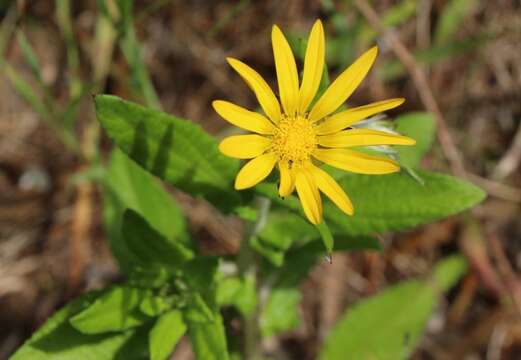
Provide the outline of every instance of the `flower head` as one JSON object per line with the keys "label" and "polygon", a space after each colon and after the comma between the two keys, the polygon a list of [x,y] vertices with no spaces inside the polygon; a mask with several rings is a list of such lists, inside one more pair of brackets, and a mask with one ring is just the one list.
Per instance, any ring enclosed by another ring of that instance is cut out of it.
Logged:
{"label": "flower head", "polygon": [[232,136],[224,139],[219,146],[220,151],[228,156],[240,159],[251,159],[242,168],[236,177],[235,188],[239,190],[253,187],[268,176],[276,165],[280,173],[279,195],[283,197],[290,195],[296,189],[305,214],[311,223],[320,224],[322,217],[321,191],[347,215],[353,215],[353,205],[343,190],[329,174],[318,166],[322,162],[337,168],[356,173],[367,174],[385,174],[399,171],[399,165],[391,159],[369,155],[349,149],[353,147],[377,145],[413,145],[416,141],[407,137],[376,130],[350,128],[353,124],[380,112],[394,108],[403,103],[404,99],[399,98],[382,101],[334,113],[356,89],[368,72],[378,54],[376,46],[367,51],[333,81],[329,87],[310,109],[311,104],[318,90],[323,72],[325,57],[325,39],[322,23],[318,19],[311,30],[305,55],[302,83],[300,84],[295,60],[289,44],[280,29],[274,24],[272,31],[272,43],[278,83],[280,102],[264,79],[253,69],[239,60],[228,58],[228,62],[243,79],[254,93],[265,115],[254,112],[228,102],[219,100],[213,102],[213,107],[219,115],[232,124],[256,134]]}

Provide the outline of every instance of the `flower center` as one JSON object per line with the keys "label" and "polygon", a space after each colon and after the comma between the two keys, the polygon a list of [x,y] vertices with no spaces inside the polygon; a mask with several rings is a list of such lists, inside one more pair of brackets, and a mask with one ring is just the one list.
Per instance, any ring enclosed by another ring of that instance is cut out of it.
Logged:
{"label": "flower center", "polygon": [[292,163],[299,163],[309,159],[311,152],[317,147],[317,142],[315,132],[311,123],[305,118],[299,115],[295,116],[288,116],[284,115],[280,122],[279,122],[273,135],[272,145],[275,152],[281,161],[288,161]]}

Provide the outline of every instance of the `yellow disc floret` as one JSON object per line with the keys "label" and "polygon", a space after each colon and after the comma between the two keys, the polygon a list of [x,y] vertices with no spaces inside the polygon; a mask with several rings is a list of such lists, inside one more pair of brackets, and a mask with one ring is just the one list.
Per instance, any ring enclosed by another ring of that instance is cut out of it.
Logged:
{"label": "yellow disc floret", "polygon": [[305,118],[301,116],[284,116],[277,125],[273,135],[272,144],[272,149],[278,156],[280,161],[288,161],[294,164],[298,164],[309,159],[312,152],[317,147],[317,141],[313,125]]}

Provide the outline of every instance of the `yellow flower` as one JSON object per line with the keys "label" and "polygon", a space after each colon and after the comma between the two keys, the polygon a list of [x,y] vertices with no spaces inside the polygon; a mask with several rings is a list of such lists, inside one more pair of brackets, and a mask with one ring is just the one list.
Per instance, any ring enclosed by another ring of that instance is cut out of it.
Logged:
{"label": "yellow flower", "polygon": [[350,147],[377,145],[413,145],[416,141],[407,137],[369,129],[351,129],[351,125],[375,114],[399,106],[405,99],[399,98],[382,101],[334,113],[355,90],[367,74],[377,55],[377,47],[372,47],[336,78],[310,110],[309,106],[317,93],[323,72],[325,57],[325,38],[321,21],[317,19],[310,33],[304,61],[303,77],[300,86],[296,63],[290,47],[281,30],[274,24],[272,31],[272,43],[280,98],[280,102],[264,79],[253,69],[237,59],[228,58],[228,63],[240,75],[255,94],[265,116],[225,101],[215,100],[212,105],[219,115],[232,124],[256,134],[232,136],[224,139],[219,146],[220,151],[227,156],[240,159],[252,159],[243,166],[236,177],[235,188],[239,190],[253,187],[268,176],[277,164],[280,174],[279,195],[283,197],[290,195],[296,189],[305,214],[311,223],[320,224],[322,217],[322,204],[319,190],[348,215],[353,215],[353,205],[343,190],[329,174],[317,166],[321,162],[337,168],[360,174],[386,174],[398,171],[400,167],[395,161],[354,151]]}

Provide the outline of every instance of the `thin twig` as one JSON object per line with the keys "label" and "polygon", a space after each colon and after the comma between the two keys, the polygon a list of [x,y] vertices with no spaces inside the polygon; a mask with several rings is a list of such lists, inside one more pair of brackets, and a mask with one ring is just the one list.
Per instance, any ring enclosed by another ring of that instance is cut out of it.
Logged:
{"label": "thin twig", "polygon": [[[266,224],[271,204],[270,200],[266,198],[260,197],[256,199],[256,205],[258,212],[257,219],[255,223],[250,224],[245,236],[242,241],[238,258],[238,265],[244,279],[251,278],[253,279],[258,290],[262,288],[259,283],[259,277],[258,260],[257,255],[251,246],[250,242],[252,238],[256,237]],[[262,304],[257,303],[252,313],[245,316],[244,321],[244,352],[245,358],[253,360],[261,359],[259,318]]]}
{"label": "thin twig", "polygon": [[372,27],[379,31],[387,40],[393,51],[403,64],[409,73],[418,91],[420,98],[426,109],[434,115],[438,129],[438,138],[444,153],[451,166],[453,173],[459,176],[466,177],[466,173],[463,162],[462,156],[455,144],[450,133],[444,117],[431,90],[426,77],[422,69],[413,56],[392,29],[385,28],[376,12],[367,1],[355,0],[355,7],[363,14]]}
{"label": "thin twig", "polygon": [[432,5],[432,0],[421,0],[418,5],[418,18],[417,22],[416,35],[417,41],[421,49],[427,49],[431,42],[430,34],[431,24],[430,17]]}
{"label": "thin twig", "polygon": [[503,156],[498,163],[496,167],[493,172],[493,178],[497,180],[501,180],[507,177],[518,168],[521,162],[521,124],[517,130],[512,142],[507,152]]}
{"label": "thin twig", "polygon": [[485,178],[466,172],[464,164],[463,157],[456,145],[451,135],[445,119],[430,87],[426,76],[423,70],[414,57],[392,29],[386,28],[375,11],[371,6],[369,2],[361,0],[355,0],[354,4],[359,11],[365,17],[372,27],[379,31],[386,39],[395,54],[403,64],[410,75],[419,94],[421,100],[426,109],[434,115],[438,130],[437,134],[442,150],[450,165],[452,172],[456,175],[467,179],[482,187],[491,195],[508,201],[521,202],[521,191]]}
{"label": "thin twig", "polygon": [[521,313],[521,286],[519,277],[515,273],[506,256],[502,247],[499,239],[494,231],[489,230],[485,237],[488,241],[489,247],[496,261],[499,273],[510,296],[520,315]]}
{"label": "thin twig", "polygon": [[509,186],[477,175],[471,173],[467,173],[467,179],[473,183],[486,190],[487,193],[503,200],[509,201],[517,203],[521,202],[521,189]]}

